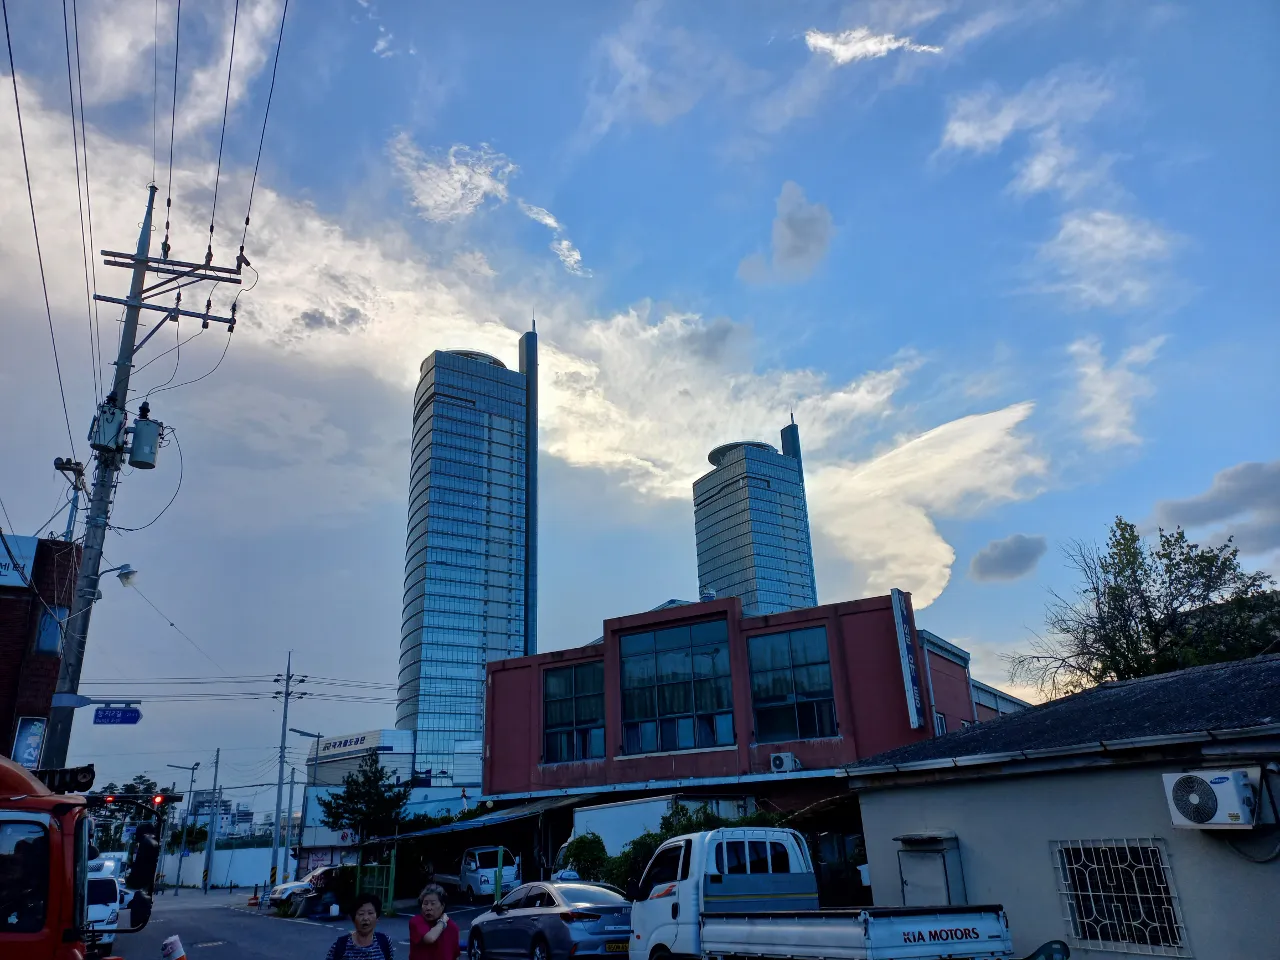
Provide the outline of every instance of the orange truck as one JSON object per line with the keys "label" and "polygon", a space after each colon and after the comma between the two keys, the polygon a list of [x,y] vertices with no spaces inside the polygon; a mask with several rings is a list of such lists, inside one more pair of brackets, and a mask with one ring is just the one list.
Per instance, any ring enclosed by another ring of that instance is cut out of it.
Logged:
{"label": "orange truck", "polygon": [[[99,855],[93,844],[93,812],[105,799],[84,794],[93,786],[93,766],[33,772],[0,757],[0,956],[7,960],[82,960],[102,953],[87,919],[90,862]],[[142,929],[150,918],[153,889],[159,857],[158,829],[153,824],[139,824],[130,858],[132,867],[123,883],[129,891],[130,927],[119,927],[121,934]]]}

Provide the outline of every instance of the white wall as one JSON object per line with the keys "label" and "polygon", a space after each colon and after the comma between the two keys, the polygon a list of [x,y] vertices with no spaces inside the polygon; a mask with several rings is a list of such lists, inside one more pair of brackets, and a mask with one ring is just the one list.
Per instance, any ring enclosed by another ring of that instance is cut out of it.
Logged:
{"label": "white wall", "polygon": [[[209,884],[224,887],[233,882],[238,886],[251,889],[256,884],[262,885],[269,881],[272,855],[272,848],[220,849],[215,850]],[[181,879],[183,887],[200,887],[205,861],[205,851],[192,851],[182,864]],[[164,883],[171,885],[176,882],[178,871],[178,854],[169,854],[164,859],[161,866]],[[293,880],[296,868],[294,858],[282,850],[282,858],[287,860],[288,878]],[[282,875],[277,882],[284,882]]]}
{"label": "white wall", "polygon": [[[1160,774],[1192,768],[1175,762],[1164,766],[1120,768],[920,785],[859,792],[875,905],[902,905],[897,835],[953,830],[958,839],[969,904],[1004,904],[1017,954],[1028,954],[1047,940],[1062,939],[1071,944],[1073,955],[1120,960],[1133,956],[1075,944],[1058,889],[1052,842],[1134,838],[1163,839],[1188,938],[1189,956],[1205,960],[1276,957],[1280,935],[1280,860],[1255,865],[1228,848],[1222,832],[1173,829]],[[1276,833],[1251,840],[1240,831],[1230,836],[1259,854],[1259,846],[1274,848]],[[1198,767],[1241,766],[1245,763],[1211,762]]]}

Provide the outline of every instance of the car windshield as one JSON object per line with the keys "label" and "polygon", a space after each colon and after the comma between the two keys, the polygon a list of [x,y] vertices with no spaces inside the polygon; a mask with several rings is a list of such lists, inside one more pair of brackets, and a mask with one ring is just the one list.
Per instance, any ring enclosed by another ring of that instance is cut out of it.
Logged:
{"label": "car windshield", "polygon": [[589,884],[558,884],[555,889],[565,901],[573,905],[601,905],[625,902],[625,896],[606,887]]}
{"label": "car windshield", "polygon": [[45,829],[37,823],[7,822],[0,825],[0,904],[4,905],[0,918],[0,933],[26,933],[40,930],[44,926],[46,899],[48,894],[49,847]]}
{"label": "car windshield", "polygon": [[93,905],[114,905],[118,899],[118,888],[115,880],[108,878],[90,878],[88,886],[88,904]]}
{"label": "car windshield", "polygon": [[[478,859],[479,868],[484,869],[496,868],[498,864],[498,855],[499,851],[496,849],[478,851],[476,855]],[[510,851],[504,848],[502,852],[503,867],[514,867],[515,858]]]}

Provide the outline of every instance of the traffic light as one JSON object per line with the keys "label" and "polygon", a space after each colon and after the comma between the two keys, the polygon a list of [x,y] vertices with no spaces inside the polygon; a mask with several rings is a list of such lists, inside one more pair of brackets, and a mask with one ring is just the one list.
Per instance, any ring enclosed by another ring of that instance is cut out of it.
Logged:
{"label": "traffic light", "polygon": [[85,792],[92,788],[96,773],[94,766],[90,764],[79,767],[38,769],[32,772],[49,790],[55,793]]}
{"label": "traffic light", "polygon": [[154,809],[159,810],[166,804],[182,802],[184,795],[175,793],[163,792],[155,794],[151,797],[151,804]]}
{"label": "traffic light", "polygon": [[157,827],[153,824],[141,823],[136,826],[134,840],[130,849],[130,870],[125,880],[126,886],[131,889],[149,891],[153,888],[159,864],[160,849]]}

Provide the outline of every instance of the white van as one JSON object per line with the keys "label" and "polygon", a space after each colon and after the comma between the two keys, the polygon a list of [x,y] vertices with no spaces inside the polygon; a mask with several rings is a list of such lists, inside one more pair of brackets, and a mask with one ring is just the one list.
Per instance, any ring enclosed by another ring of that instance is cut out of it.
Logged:
{"label": "white van", "polygon": [[89,873],[86,917],[89,929],[96,935],[96,944],[91,944],[90,949],[108,947],[114,943],[119,919],[119,913],[124,897],[124,887],[118,878],[119,862],[107,861],[100,864],[96,862],[90,865],[99,867]]}

